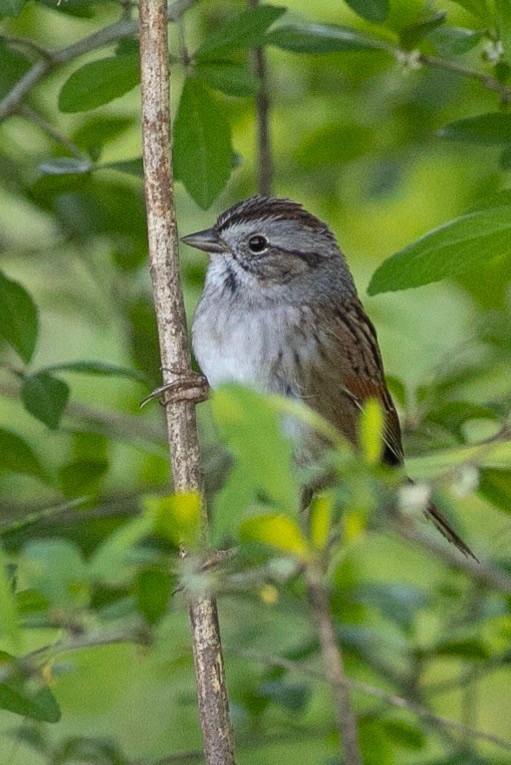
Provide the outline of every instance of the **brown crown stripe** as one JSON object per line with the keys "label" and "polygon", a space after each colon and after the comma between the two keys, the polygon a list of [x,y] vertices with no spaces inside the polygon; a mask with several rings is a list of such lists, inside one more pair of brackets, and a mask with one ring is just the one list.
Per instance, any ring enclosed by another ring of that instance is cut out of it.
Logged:
{"label": "brown crown stripe", "polygon": [[307,211],[299,204],[287,199],[272,197],[253,197],[235,205],[219,216],[215,227],[219,233],[223,231],[229,226],[250,221],[261,219],[288,220],[296,220],[311,229],[333,235],[325,224]]}

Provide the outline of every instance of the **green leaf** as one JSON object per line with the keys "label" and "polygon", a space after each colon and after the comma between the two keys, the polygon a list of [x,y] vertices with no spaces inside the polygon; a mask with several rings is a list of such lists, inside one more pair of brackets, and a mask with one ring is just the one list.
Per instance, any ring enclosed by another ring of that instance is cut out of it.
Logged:
{"label": "green leaf", "polygon": [[116,742],[109,739],[95,738],[88,736],[71,736],[66,738],[53,755],[54,765],[69,765],[76,763],[103,765],[129,765],[129,762],[123,754],[121,748]]}
{"label": "green leaf", "polygon": [[508,513],[511,513],[511,469],[506,470],[490,469],[484,469],[480,471],[479,490],[484,498],[498,508]]}
{"label": "green leaf", "polygon": [[18,51],[9,47],[4,41],[0,40],[0,98],[4,98],[16,83],[27,72],[31,65],[29,60]]}
{"label": "green leaf", "polygon": [[429,478],[453,469],[457,466],[464,464],[471,466],[485,468],[493,468],[499,470],[506,470],[511,469],[511,441],[503,442],[490,443],[483,448],[479,445],[469,446],[443,451],[421,457],[410,458],[406,461],[409,474],[413,478]]}
{"label": "green leaf", "polygon": [[57,429],[69,397],[69,386],[64,382],[46,372],[41,372],[34,375],[28,376],[23,379],[21,391],[21,398],[26,409],[31,414],[52,429]]}
{"label": "green leaf", "polygon": [[210,62],[200,63],[196,66],[195,71],[197,77],[211,87],[218,90],[230,96],[241,97],[247,97],[254,96],[258,91],[260,87],[260,82],[256,76],[252,73],[246,64],[229,61],[219,61],[217,62]]}
{"label": "green leaf", "polygon": [[309,25],[289,25],[281,26],[266,35],[264,42],[269,45],[273,45],[286,50],[298,53],[308,53],[315,54],[376,49],[387,50],[386,44],[378,40],[367,36],[355,29],[340,26],[311,24]]}
{"label": "green leaf", "polygon": [[0,636],[9,638],[15,644],[19,641],[20,631],[18,614],[15,596],[8,576],[6,562],[3,552],[0,547]]}
{"label": "green leaf", "polygon": [[219,545],[226,538],[235,538],[239,529],[239,525],[247,508],[257,502],[257,489],[247,477],[243,463],[235,464],[229,473],[227,479],[221,489],[214,497],[212,519],[212,535],[214,544]]}
{"label": "green leaf", "polygon": [[277,414],[273,402],[263,395],[247,388],[233,384],[224,386],[214,391],[211,401],[212,411],[221,435],[245,472],[245,480],[265,494],[268,500],[293,515],[298,512],[299,500],[299,492],[293,469],[291,441],[283,434],[281,420]]}
{"label": "green leaf", "polygon": [[0,336],[10,343],[26,364],[31,360],[36,344],[38,333],[38,316],[37,309],[29,293],[16,281],[11,281],[0,271]]}
{"label": "green leaf", "polygon": [[403,720],[393,719],[384,719],[379,722],[383,732],[394,744],[408,750],[422,750],[426,743],[426,739],[424,733],[417,727]]}
{"label": "green leaf", "polygon": [[511,144],[505,146],[500,156],[499,161],[499,165],[502,170],[507,171],[511,170]]}
{"label": "green leaf", "polygon": [[261,695],[268,698],[274,703],[279,705],[293,712],[298,712],[304,709],[310,699],[311,691],[308,684],[299,682],[291,683],[280,680],[273,680],[261,683],[258,690]]}
{"label": "green leaf", "polygon": [[500,39],[502,43],[508,62],[511,55],[511,0],[494,0],[496,23]]}
{"label": "green leaf", "polygon": [[61,717],[61,713],[58,703],[50,689],[46,687],[40,689],[33,695],[18,690],[3,682],[0,686],[0,707],[28,718],[43,722],[57,723]]}
{"label": "green leaf", "polygon": [[483,34],[481,30],[474,30],[468,29],[446,26],[434,30],[428,34],[428,38],[432,41],[438,51],[442,55],[462,55],[470,51],[479,43],[482,38]]}
{"label": "green leaf", "polygon": [[297,522],[284,515],[272,515],[268,514],[252,517],[244,520],[240,527],[240,539],[245,542],[256,542],[265,544],[304,560],[308,559],[309,551],[307,543]]}
{"label": "green leaf", "polygon": [[224,116],[224,111],[200,82],[194,78],[190,78],[186,82],[182,92],[174,127],[174,145],[173,150],[175,175],[176,179],[182,180],[187,190],[197,204],[205,210],[209,207],[224,187],[230,175],[232,167],[232,152],[230,127]]}
{"label": "green leaf", "polygon": [[389,0],[345,0],[352,10],[360,16],[368,21],[375,23],[381,23],[386,20],[389,12]]}
{"label": "green leaf", "polygon": [[10,431],[4,429],[0,429],[0,470],[4,469],[10,471],[34,476],[41,479],[46,479],[46,474],[36,454],[26,441],[16,434]]}
{"label": "green leaf", "polygon": [[117,170],[124,173],[138,177],[143,178],[144,174],[143,161],[142,157],[137,157],[129,160],[107,163],[99,166],[95,169],[110,169]]}
{"label": "green leaf", "polygon": [[321,167],[329,167],[345,164],[368,154],[373,144],[374,130],[363,125],[350,123],[335,123],[323,125],[309,134],[299,145],[296,152],[296,162],[309,172]]}
{"label": "green leaf", "polygon": [[78,361],[74,362],[67,362],[46,367],[44,372],[72,372],[85,375],[115,377],[125,377],[144,384],[150,383],[149,378],[143,373],[137,370],[119,366],[108,362],[98,361]]}
{"label": "green leaf", "polygon": [[310,504],[309,514],[310,516],[310,540],[313,547],[318,550],[324,550],[328,544],[333,516],[335,497],[332,491],[318,493],[314,496]]}
{"label": "green leaf", "polygon": [[358,421],[359,435],[359,440],[363,456],[368,464],[376,465],[380,463],[383,450],[384,441],[383,440],[385,420],[382,408],[376,399],[368,399],[364,406]]}
{"label": "green leaf", "polygon": [[451,0],[456,4],[465,9],[484,20],[488,20],[492,17],[488,7],[487,0]]}
{"label": "green leaf", "polygon": [[109,467],[108,460],[100,458],[92,458],[82,459],[78,458],[64,465],[59,469],[58,474],[59,484],[63,494],[67,497],[77,497],[88,494],[94,494],[98,491],[101,481],[107,472]]}
{"label": "green leaf", "polygon": [[408,50],[414,49],[421,41],[425,37],[435,30],[445,22],[446,16],[446,12],[438,12],[433,14],[428,18],[404,27],[400,33],[400,42],[402,47]]}
{"label": "green leaf", "polygon": [[100,547],[94,553],[89,563],[89,571],[91,577],[111,586],[118,586],[122,583],[126,584],[133,572],[132,568],[133,552],[135,547],[141,540],[152,532],[154,523],[150,515],[146,514],[126,523],[114,531]]}
{"label": "green leaf", "polygon": [[171,574],[156,567],[148,567],[140,570],[135,581],[135,589],[137,604],[139,609],[149,624],[154,625],[159,622],[166,612],[171,594],[173,581]]}
{"label": "green leaf", "polygon": [[218,30],[205,39],[194,55],[194,59],[222,59],[227,55],[240,49],[255,47],[262,42],[265,31],[281,16],[286,12],[286,8],[267,5],[262,6],[245,11],[231,18]]}
{"label": "green leaf", "polygon": [[489,408],[463,401],[450,401],[427,413],[425,420],[426,424],[433,423],[439,425],[452,432],[460,441],[464,440],[463,426],[470,420],[479,419],[483,419],[498,420],[498,416]]}
{"label": "green leaf", "polygon": [[450,140],[456,140],[482,144],[482,145],[511,144],[511,114],[497,112],[492,113],[488,113],[469,118],[464,119],[448,124],[438,131],[439,137],[446,138]]}
{"label": "green leaf", "polygon": [[133,124],[133,120],[128,117],[118,117],[108,116],[100,117],[95,115],[94,117],[85,121],[72,135],[73,142],[80,148],[88,152],[94,161],[98,160],[104,145],[113,141],[128,130]]}
{"label": "green leaf", "polygon": [[140,66],[138,53],[125,55],[97,60],[86,64],[74,72],[63,85],[59,97],[59,109],[63,112],[73,113],[94,109],[111,101],[123,95],[138,85],[140,80]]}
{"label": "green leaf", "polygon": [[383,583],[372,581],[358,587],[358,596],[362,602],[374,608],[378,609],[384,618],[396,623],[404,632],[409,632],[412,628],[416,614],[428,605],[428,597],[424,591],[408,585],[387,582]]}
{"label": "green leaf", "polygon": [[25,4],[26,0],[0,0],[0,16],[17,17],[21,12]]}
{"label": "green leaf", "polygon": [[511,251],[511,206],[503,206],[498,208],[485,209],[464,215],[439,227],[385,261],[374,273],[368,288],[368,294],[372,295],[384,292],[410,288],[457,276],[476,267],[483,267],[490,259],[507,254]]}
{"label": "green leaf", "polygon": [[188,549],[196,547],[199,542],[201,533],[202,507],[202,498],[198,492],[184,492],[162,497],[156,497],[150,496],[144,497],[143,504],[147,515],[151,518],[154,525],[153,533],[177,545],[181,545]]}
{"label": "green leaf", "polygon": [[34,540],[27,543],[24,548],[24,556],[22,566],[23,573],[29,583],[30,587],[43,595],[51,606],[58,608],[75,607],[85,607],[88,603],[90,594],[85,564],[78,547],[69,541],[61,539],[50,539],[46,540]]}
{"label": "green leaf", "polygon": [[469,660],[484,661],[488,659],[491,655],[486,645],[480,639],[467,637],[469,638],[450,638],[439,642],[431,649],[431,653],[437,656],[448,657],[455,657],[464,658]]}
{"label": "green leaf", "polygon": [[39,2],[57,12],[63,14],[78,18],[88,19],[93,18],[96,14],[95,6],[98,4],[93,0],[65,0],[65,3],[61,0],[39,0]]}
{"label": "green leaf", "polygon": [[57,175],[80,174],[90,172],[93,166],[90,160],[65,157],[58,157],[44,162],[39,165],[39,169],[42,174],[49,175]]}

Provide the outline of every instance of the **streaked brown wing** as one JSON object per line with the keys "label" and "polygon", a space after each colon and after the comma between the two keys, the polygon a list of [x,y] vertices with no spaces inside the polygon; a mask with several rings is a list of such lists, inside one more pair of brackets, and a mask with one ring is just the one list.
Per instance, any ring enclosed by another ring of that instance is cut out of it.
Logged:
{"label": "streaked brown wing", "polygon": [[[388,464],[397,465],[403,462],[403,453],[401,431],[398,416],[389,392],[385,383],[383,366],[375,329],[361,305],[358,301],[337,312],[339,339],[342,344],[341,354],[345,363],[341,364],[342,370],[343,392],[360,410],[367,399],[373,398],[380,402],[385,414],[385,429],[384,433],[385,447],[383,458]],[[426,516],[434,523],[438,530],[466,556],[478,559],[434,504],[430,502],[425,512]],[[338,427],[343,430],[341,422]]]}
{"label": "streaked brown wing", "polygon": [[400,424],[395,407],[385,382],[383,366],[375,329],[360,303],[357,301],[337,312],[336,316],[342,355],[345,359],[342,377],[343,389],[344,394],[352,399],[356,406],[360,409],[368,399],[373,398],[379,402],[385,415],[385,425],[384,438],[385,442],[384,459],[388,464],[400,464],[403,460],[403,454]]}

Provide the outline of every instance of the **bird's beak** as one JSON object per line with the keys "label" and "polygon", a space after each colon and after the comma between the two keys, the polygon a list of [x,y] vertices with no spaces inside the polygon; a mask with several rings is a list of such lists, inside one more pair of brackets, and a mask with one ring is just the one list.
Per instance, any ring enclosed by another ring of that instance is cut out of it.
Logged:
{"label": "bird's beak", "polygon": [[227,247],[215,230],[211,228],[187,235],[181,238],[181,241],[190,246],[204,251],[210,253],[222,253],[227,251]]}

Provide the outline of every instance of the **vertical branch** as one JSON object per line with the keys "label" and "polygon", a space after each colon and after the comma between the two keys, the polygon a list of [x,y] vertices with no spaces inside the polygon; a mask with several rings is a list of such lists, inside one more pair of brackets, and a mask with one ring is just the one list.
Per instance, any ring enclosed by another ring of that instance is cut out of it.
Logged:
{"label": "vertical branch", "polygon": [[[269,124],[270,106],[267,71],[264,51],[262,47],[258,47],[253,52],[253,70],[260,82],[260,87],[256,97],[257,144],[258,152],[258,190],[261,195],[269,196],[272,192],[273,165]],[[256,8],[259,4],[259,0],[248,0],[249,8]]]}
{"label": "vertical branch", "polygon": [[[167,23],[167,0],[141,0],[139,10],[141,66],[143,148],[150,265],[154,301],[158,327],[164,384],[172,383],[190,369],[190,353],[182,292],[179,275],[178,246],[171,160]],[[233,740],[230,720],[216,605],[213,597],[193,597],[189,604],[200,720],[203,734],[206,765],[235,765]],[[177,492],[202,490],[202,475],[194,403],[182,401],[168,404],[166,408],[167,428],[174,485]],[[205,536],[207,531],[207,518],[204,510]]]}
{"label": "vertical branch", "polygon": [[342,761],[347,765],[363,765],[358,742],[356,718],[352,704],[349,683],[345,674],[343,657],[341,647],[337,644],[328,601],[328,593],[320,571],[314,564],[308,564],[306,571],[306,575],[309,603],[314,616],[320,642],[325,668],[326,679],[330,685],[334,701],[337,726],[342,742],[344,757]]}

